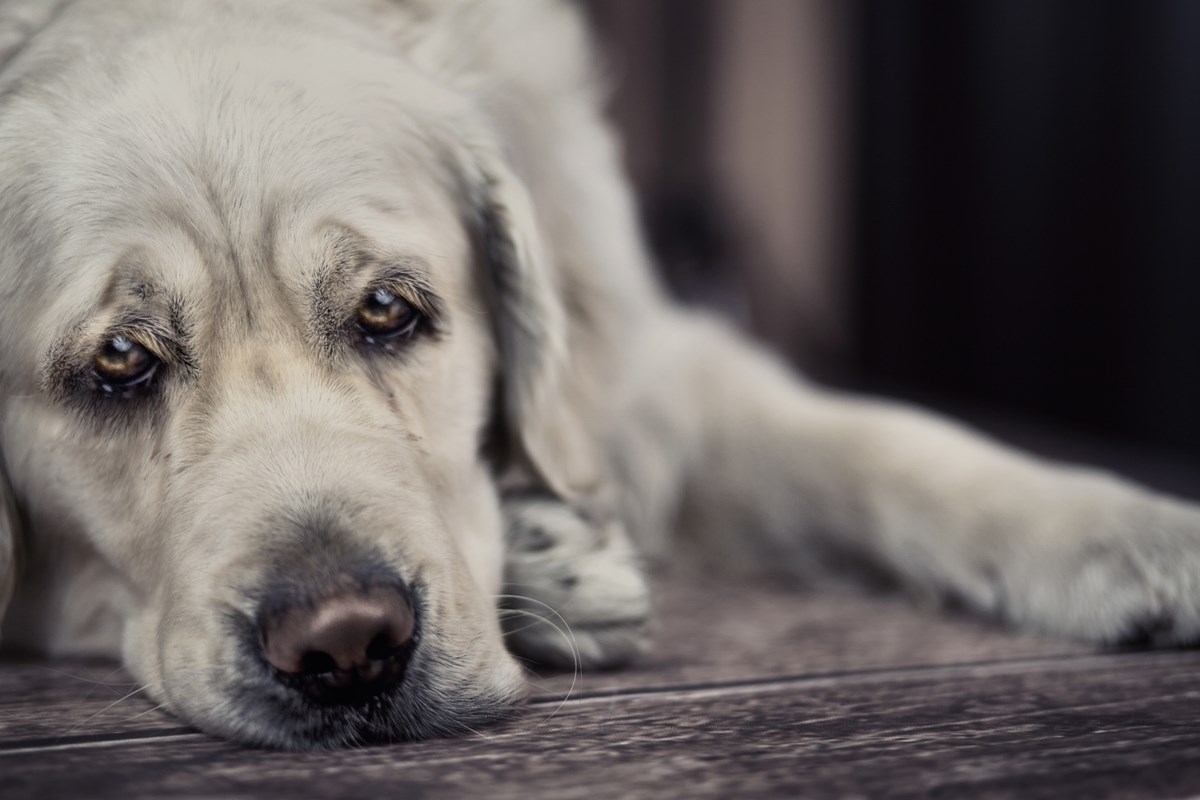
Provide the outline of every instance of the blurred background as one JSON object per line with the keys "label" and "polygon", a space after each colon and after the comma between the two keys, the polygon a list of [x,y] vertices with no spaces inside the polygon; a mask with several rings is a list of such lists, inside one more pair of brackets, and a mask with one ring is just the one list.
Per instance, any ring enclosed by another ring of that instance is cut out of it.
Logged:
{"label": "blurred background", "polygon": [[1200,495],[1200,356],[1200,48],[1200,1],[1175,0],[587,0],[606,58],[613,114],[626,142],[626,161],[640,195],[645,226],[667,281],[682,299],[719,308],[826,383],[918,401],[967,419],[997,435],[1048,454],[1096,460],[1163,488]]}

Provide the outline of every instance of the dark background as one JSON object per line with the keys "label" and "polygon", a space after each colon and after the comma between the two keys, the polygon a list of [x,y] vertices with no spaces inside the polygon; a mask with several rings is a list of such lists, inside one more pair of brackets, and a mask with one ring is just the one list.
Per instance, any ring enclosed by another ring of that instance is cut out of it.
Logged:
{"label": "dark background", "polygon": [[836,384],[916,399],[971,418],[1021,420],[1084,436],[1200,459],[1200,267],[1200,1],[1174,0],[596,0],[587,4],[608,57],[616,118],[628,141],[628,161],[641,196],[646,225],[668,281],[682,297],[726,310],[816,375]]}

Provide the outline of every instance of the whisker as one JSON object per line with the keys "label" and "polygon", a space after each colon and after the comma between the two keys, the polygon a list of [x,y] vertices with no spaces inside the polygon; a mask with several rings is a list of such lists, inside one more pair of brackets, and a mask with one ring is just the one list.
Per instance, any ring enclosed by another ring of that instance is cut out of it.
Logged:
{"label": "whisker", "polygon": [[535,621],[517,628],[507,629],[502,632],[502,637],[506,638],[521,632],[537,626],[540,623],[545,624],[549,621],[529,610],[519,609],[500,609],[500,619],[510,619],[520,617],[530,617]]}
{"label": "whisker", "polygon": [[561,635],[569,646],[573,661],[572,682],[566,694],[553,711],[530,730],[535,730],[553,719],[560,711],[573,694],[580,679],[581,667],[577,641],[569,624],[559,612],[548,604],[535,598],[520,595],[504,594],[498,594],[495,599],[530,602],[545,608],[562,622],[565,632],[551,621],[526,609],[505,609],[509,611],[524,611],[532,617],[548,624]]}
{"label": "whisker", "polygon": [[128,699],[150,688],[149,685],[144,685],[139,688],[135,689],[101,709],[67,730],[64,734],[70,734],[87,724],[91,721]]}
{"label": "whisker", "polygon": [[167,702],[164,701],[126,719],[125,722],[130,722],[153,712],[159,711],[163,709],[167,706]]}
{"label": "whisker", "polygon": [[463,723],[459,723],[463,728],[481,738],[487,741],[491,741],[495,737],[488,736],[477,730]]}
{"label": "whisker", "polygon": [[137,681],[121,682],[111,682],[109,679],[124,669],[120,666],[115,667],[105,678],[97,680],[74,674],[67,671],[42,665],[34,665],[36,669],[71,678],[78,681],[99,686],[104,686],[110,688],[120,686],[133,686],[137,685]]}

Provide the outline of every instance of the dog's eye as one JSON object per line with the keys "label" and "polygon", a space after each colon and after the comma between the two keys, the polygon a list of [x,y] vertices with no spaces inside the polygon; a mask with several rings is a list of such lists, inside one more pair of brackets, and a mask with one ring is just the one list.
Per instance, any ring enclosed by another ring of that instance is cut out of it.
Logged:
{"label": "dog's eye", "polygon": [[97,379],[98,388],[106,394],[124,393],[145,386],[154,376],[161,362],[144,347],[126,336],[118,335],[105,342],[93,360],[93,370]]}
{"label": "dog's eye", "polygon": [[411,335],[416,329],[422,318],[422,314],[412,305],[389,290],[377,289],[368,294],[357,310],[357,325],[369,341],[376,339],[387,339]]}

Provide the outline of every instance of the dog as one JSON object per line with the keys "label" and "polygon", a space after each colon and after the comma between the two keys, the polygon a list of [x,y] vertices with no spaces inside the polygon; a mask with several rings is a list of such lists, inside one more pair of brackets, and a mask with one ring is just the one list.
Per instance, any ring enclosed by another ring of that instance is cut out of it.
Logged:
{"label": "dog", "polygon": [[0,628],[6,648],[117,657],[169,711],[206,732],[250,744],[297,749],[452,735],[512,714],[526,690],[517,655],[550,665],[619,666],[646,650],[650,609],[643,564],[694,550],[733,569],[765,570],[798,580],[847,564],[888,575],[905,588],[1022,627],[1095,643],[1192,644],[1200,635],[1200,509],[1096,472],[1035,461],[915,408],[828,392],[809,383],[720,321],[674,305],[654,278],[597,82],[586,28],[574,6],[552,0],[0,0],[0,496]]}

